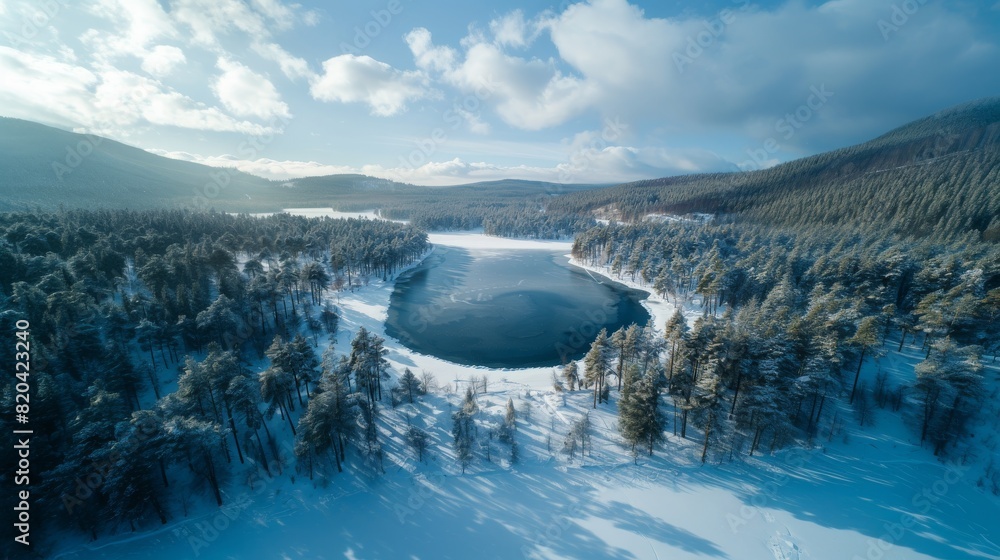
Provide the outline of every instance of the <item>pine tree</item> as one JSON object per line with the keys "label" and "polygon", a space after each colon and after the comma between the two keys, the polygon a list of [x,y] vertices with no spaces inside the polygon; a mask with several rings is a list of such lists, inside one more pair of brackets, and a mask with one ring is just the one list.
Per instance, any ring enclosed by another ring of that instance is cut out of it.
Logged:
{"label": "pine tree", "polygon": [[593,407],[596,408],[597,404],[604,396],[604,387],[606,376],[610,368],[611,359],[606,329],[601,329],[591,347],[584,360],[585,366],[584,380],[588,387],[593,387],[594,395]]}
{"label": "pine tree", "polygon": [[378,435],[378,422],[380,418],[380,412],[377,401],[366,399],[360,399],[359,404],[362,438],[361,450],[366,463],[372,468],[383,474],[385,473],[383,462],[383,452]]}
{"label": "pine tree", "polygon": [[500,442],[507,444],[513,444],[514,438],[514,434],[516,431],[516,413],[512,399],[508,398],[506,406],[504,419],[499,428],[497,435]]}
{"label": "pine tree", "polygon": [[563,379],[567,386],[569,391],[574,391],[579,383],[580,382],[577,363],[576,361],[569,361],[564,367],[562,373]]}
{"label": "pine tree", "polygon": [[638,373],[635,367],[629,367],[625,374],[625,378],[618,403],[619,413],[619,428],[626,443],[630,445],[632,453],[636,456],[636,447],[643,439],[643,426],[645,421],[641,398],[637,393],[639,378]]}
{"label": "pine tree", "polygon": [[651,456],[655,446],[664,440],[663,430],[664,420],[660,406],[660,386],[659,377],[661,373],[657,370],[652,370],[643,376],[637,365],[631,364],[626,368],[625,379],[619,402],[619,425],[623,438],[631,447],[633,455],[637,455],[637,445],[644,444]]}
{"label": "pine tree", "polygon": [[365,328],[361,327],[351,344],[350,366],[355,376],[357,389],[365,395],[369,402],[374,402],[381,399],[381,380],[388,375],[388,363],[383,356],[388,352],[384,347],[384,339],[368,332]]}
{"label": "pine tree", "polygon": [[424,454],[426,451],[429,444],[429,436],[427,432],[416,426],[411,425],[407,430],[405,434],[405,438],[408,445],[414,449],[418,456],[418,461],[422,462]]}
{"label": "pine tree", "polygon": [[337,447],[338,439],[340,435],[337,423],[339,419],[338,403],[338,395],[331,391],[324,391],[316,394],[311,400],[305,412],[300,418],[298,424],[298,435],[296,439],[294,451],[300,460],[307,459],[310,479],[313,480],[314,459],[318,456],[333,450],[338,471],[342,471],[341,460]]}
{"label": "pine tree", "polygon": [[260,374],[260,388],[262,401],[267,405],[266,415],[268,419],[273,418],[274,414],[278,411],[287,421],[294,436],[296,431],[287,406],[293,382],[291,375],[283,370],[271,367]]}
{"label": "pine tree", "polygon": [[456,456],[462,468],[463,475],[467,467],[471,463],[473,456],[472,450],[476,440],[474,417],[478,411],[478,406],[470,386],[466,391],[465,397],[459,409],[452,414],[453,426],[452,432]]}
{"label": "pine tree", "polygon": [[680,361],[676,359],[684,343],[689,330],[686,321],[680,308],[677,308],[665,326],[664,338],[669,342],[669,354],[667,372],[668,381],[672,379],[676,370],[675,365]]}
{"label": "pine tree", "polygon": [[853,384],[849,403],[853,403],[858,383],[866,352],[871,352],[878,344],[878,318],[874,316],[870,316],[862,319],[854,336],[847,343],[860,349],[860,355],[855,377]]}
{"label": "pine tree", "polygon": [[409,368],[405,368],[403,373],[400,378],[400,388],[403,393],[407,395],[409,403],[413,404],[415,396],[421,394],[421,385],[419,380],[413,372]]}
{"label": "pine tree", "polygon": [[955,440],[967,422],[976,412],[976,403],[981,396],[982,378],[978,347],[959,347],[948,337],[932,344],[930,356],[914,368],[917,375],[916,389],[922,412],[921,442],[929,439],[935,445],[935,454],[941,455],[949,443]]}
{"label": "pine tree", "polygon": [[720,439],[720,433],[724,430],[726,413],[723,401],[724,388],[713,362],[704,371],[698,381],[694,400],[697,420],[704,433],[701,457],[701,462],[705,464],[709,447],[711,442]]}

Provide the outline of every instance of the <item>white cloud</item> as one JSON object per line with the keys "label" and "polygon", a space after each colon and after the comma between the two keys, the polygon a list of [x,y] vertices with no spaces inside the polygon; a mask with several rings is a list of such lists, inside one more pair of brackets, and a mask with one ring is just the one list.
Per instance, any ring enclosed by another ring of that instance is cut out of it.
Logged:
{"label": "white cloud", "polygon": [[236,119],[216,107],[207,106],[169,88],[158,81],[135,73],[109,68],[94,71],[58,60],[51,56],[26,53],[0,46],[0,74],[19,76],[16,80],[0,80],[0,103],[6,115],[86,130],[120,138],[127,136],[132,128],[145,125],[162,125],[201,130],[234,132],[257,135],[276,132],[274,128]]}
{"label": "white cloud", "polygon": [[430,71],[445,72],[453,70],[457,56],[456,51],[450,47],[433,45],[431,34],[426,28],[415,28],[405,35],[405,39],[415,59],[416,64],[419,68]]}
{"label": "white cloud", "polygon": [[575,76],[562,74],[554,62],[537,59],[528,60],[507,55],[493,44],[480,43],[467,50],[465,60],[448,75],[448,79],[465,91],[475,92],[484,88],[489,92],[489,102],[493,103],[499,116],[512,126],[527,130],[537,130],[561,124],[585,110],[593,104],[595,91],[588,83]]}
{"label": "white cloud", "polygon": [[525,19],[523,13],[519,8],[499,18],[492,20],[489,25],[491,31],[497,44],[503,46],[520,47],[524,47],[528,45],[534,37],[529,35],[529,26]]}
{"label": "white cloud", "polygon": [[182,50],[176,47],[167,45],[157,45],[145,56],[141,66],[143,70],[152,75],[158,77],[164,77],[170,74],[177,66],[186,63],[186,58]]}
{"label": "white cloud", "polygon": [[[562,60],[576,70],[593,91],[592,101],[603,114],[635,121],[656,119],[675,129],[709,129],[718,125],[758,138],[762,121],[772,135],[775,121],[806,103],[811,87],[824,84],[841,94],[786,143],[791,147],[820,142],[837,145],[848,140],[831,139],[845,132],[856,140],[858,133],[874,134],[915,114],[957,102],[952,84],[989,71],[1000,53],[995,39],[978,34],[961,8],[939,3],[925,4],[886,40],[877,23],[893,16],[891,0],[835,0],[815,7],[792,1],[771,9],[761,9],[748,2],[734,2],[730,10],[705,19],[684,17],[666,19],[650,18],[624,0],[595,0],[572,6],[545,24]],[[913,91],[921,91],[920,100],[912,99]],[[925,108],[914,111],[915,103]]]}
{"label": "white cloud", "polygon": [[109,21],[119,23],[119,33],[110,33],[105,29],[99,30],[91,29],[84,33],[85,42],[93,44],[96,56],[111,59],[121,56],[143,56],[146,52],[149,44],[164,38],[173,38],[177,36],[177,32],[170,17],[156,0],[100,0],[89,7],[93,13]]}
{"label": "white cloud", "polygon": [[169,75],[177,66],[186,62],[186,57],[179,47],[162,44],[151,45],[166,39],[175,39],[179,35],[170,17],[156,0],[100,0],[88,8],[92,13],[116,24],[120,28],[115,32],[110,32],[106,29],[87,29],[79,39],[91,48],[91,54],[99,65],[113,65],[117,58],[134,57],[140,59],[142,69],[153,76],[162,77]]}
{"label": "white cloud", "polygon": [[298,21],[310,26],[319,23],[319,15],[315,11],[307,10],[303,11],[300,4],[285,4],[278,0],[252,0],[248,3],[240,0],[172,0],[171,16],[179,23],[189,28],[192,41],[207,48],[221,49],[221,38],[234,31],[242,32],[256,42],[260,42],[272,36],[271,28],[280,31],[289,31]]}
{"label": "white cloud", "polygon": [[458,185],[472,182],[505,179],[535,180],[559,183],[617,183],[662,176],[704,171],[735,170],[735,166],[712,153],[699,150],[685,150],[645,149],[621,146],[594,146],[592,134],[584,133],[574,138],[565,162],[554,166],[502,165],[480,161],[472,162],[457,158],[439,161],[430,161],[418,166],[401,166],[391,167],[380,165],[349,166],[289,160],[282,161],[264,158],[253,160],[244,160],[231,155],[205,156],[183,152],[171,152],[160,150],[148,150],[159,155],[212,166],[236,168],[242,171],[270,179],[281,180],[338,174],[360,174],[421,185],[436,186]]}
{"label": "white cloud", "polygon": [[313,10],[307,10],[302,15],[302,20],[304,24],[311,27],[319,24],[322,19],[318,11]]}
{"label": "white cloud", "polygon": [[405,111],[408,102],[429,96],[431,92],[426,86],[426,78],[419,72],[397,70],[391,66],[367,56],[358,56],[347,54],[328,59],[323,64],[323,73],[312,82],[310,92],[315,99],[322,101],[348,103],[365,103],[370,107],[372,114],[379,116],[389,116]]}
{"label": "white cloud", "polygon": [[252,0],[252,4],[257,11],[272,20],[276,25],[279,30],[287,30],[292,28],[296,20],[294,10],[284,5],[279,0]]}
{"label": "white cloud", "polygon": [[119,70],[100,71],[101,82],[93,92],[93,104],[98,113],[94,117],[97,123],[106,122],[125,127],[144,123],[210,131],[235,132],[252,135],[260,135],[271,132],[273,128],[235,119],[215,107],[207,106],[177,92],[167,89],[159,82],[133,73]]}
{"label": "white cloud", "polygon": [[239,116],[256,118],[266,120],[276,117],[290,118],[289,109],[272,83],[265,77],[253,71],[240,63],[223,58],[218,58],[217,66],[222,72],[212,86],[212,90],[227,110]]}
{"label": "white cloud", "polygon": [[4,115],[71,127],[80,124],[92,124],[94,111],[92,99],[92,88],[99,80],[98,76],[88,69],[61,61],[51,56],[29,54],[4,46],[0,46],[0,76],[17,76],[17,79],[0,79],[0,104],[3,108]]}
{"label": "white cloud", "polygon": [[467,93],[476,95],[494,106],[502,119],[510,125],[527,130],[536,130],[557,125],[578,114],[592,103],[593,88],[576,77],[563,74],[557,67],[555,62],[509,56],[497,45],[486,42],[466,41],[467,47],[464,60],[459,63],[452,49],[433,45],[430,34],[426,29],[418,28],[407,34],[406,40],[419,67],[439,72],[444,81]]}
{"label": "white cloud", "polygon": [[[653,18],[625,0],[592,0],[573,4],[558,13],[546,12],[530,20],[517,10],[500,16],[490,22],[490,38],[474,27],[456,48],[432,43],[430,31],[418,27],[405,36],[417,67],[441,81],[469,94],[486,82],[496,84],[486,104],[507,124],[527,131],[554,127],[586,114],[657,124],[665,133],[725,130],[761,141],[773,134],[775,122],[807,101],[811,87],[824,85],[841,94],[785,143],[787,149],[809,151],[832,147],[878,133],[917,115],[962,101],[951,83],[978,83],[978,95],[989,95],[1000,87],[1000,75],[993,71],[1000,52],[996,38],[974,24],[975,6],[940,3],[923,3],[904,25],[884,36],[878,21],[892,19],[892,0],[832,0],[815,6],[793,1],[765,9],[747,0],[739,0],[706,17]],[[511,52],[546,36],[559,55],[553,59],[516,55]]]}
{"label": "white cloud", "polygon": [[182,151],[168,151],[156,149],[148,149],[152,153],[173,159],[197,163],[215,167],[234,168],[247,173],[270,179],[279,180],[307,177],[340,174],[351,174],[364,173],[361,169],[348,166],[340,166],[323,164],[316,162],[290,161],[282,161],[265,158],[253,160],[243,160],[231,155],[211,156],[204,156]]}
{"label": "white cloud", "polygon": [[260,56],[265,59],[278,63],[282,71],[286,77],[292,80],[300,78],[310,79],[315,75],[310,69],[307,62],[303,59],[290,54],[282,47],[275,43],[254,41],[251,45],[251,49]]}
{"label": "white cloud", "polygon": [[174,0],[171,13],[175,20],[191,29],[191,41],[209,48],[220,48],[219,35],[223,35],[235,30],[241,31],[251,37],[270,37],[270,32],[262,15],[254,11],[246,4],[238,0]]}
{"label": "white cloud", "polygon": [[491,129],[490,125],[482,120],[480,114],[472,112],[460,107],[452,108],[456,115],[460,117],[469,131],[475,134],[486,135],[490,133]]}

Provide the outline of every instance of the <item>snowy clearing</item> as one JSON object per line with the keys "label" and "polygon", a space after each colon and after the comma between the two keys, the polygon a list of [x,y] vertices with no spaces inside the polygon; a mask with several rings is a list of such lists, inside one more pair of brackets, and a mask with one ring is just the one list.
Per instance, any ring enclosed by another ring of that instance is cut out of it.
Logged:
{"label": "snowy clearing", "polygon": [[[698,464],[699,441],[694,429],[687,440],[672,434],[652,458],[640,453],[635,461],[618,437],[615,402],[593,409],[589,391],[557,392],[552,387],[553,368],[506,370],[463,366],[413,352],[387,338],[388,360],[397,374],[406,367],[435,374],[441,389],[413,403],[384,409],[382,435],[386,453],[386,475],[374,476],[349,452],[349,467],[339,474],[332,468],[311,482],[305,472],[296,473],[287,448],[285,474],[252,483],[236,474],[228,482],[223,509],[200,502],[189,516],[143,532],[61,545],[58,558],[230,558],[379,558],[390,559],[485,558],[758,559],[797,560],[831,558],[884,560],[1000,558],[1000,533],[996,525],[1000,500],[975,486],[976,468],[944,465],[918,444],[919,437],[893,412],[877,410],[877,428],[858,428],[846,406],[841,430],[820,433],[810,448],[791,448],[766,456]],[[462,476],[451,445],[451,415],[469,379],[486,374],[489,379],[488,392],[477,396],[483,422],[498,422],[508,398],[517,407],[520,462],[511,466],[502,443],[480,448],[469,470]],[[332,296],[342,313],[335,348],[343,354],[360,326],[385,338],[383,324],[394,282],[375,281],[365,288]],[[568,243],[510,240],[463,233],[430,235],[432,243],[476,250],[520,249],[569,251]],[[909,346],[867,366],[862,374],[870,379],[880,367],[902,382],[922,356],[919,348]],[[593,439],[588,454],[571,457],[561,450],[571,423],[589,413]],[[429,454],[420,464],[401,436],[409,421],[421,423],[432,439]],[[673,305],[652,294],[646,303],[659,329],[673,311]],[[990,388],[996,386],[997,368],[989,363]],[[271,429],[287,430],[276,417]]]}

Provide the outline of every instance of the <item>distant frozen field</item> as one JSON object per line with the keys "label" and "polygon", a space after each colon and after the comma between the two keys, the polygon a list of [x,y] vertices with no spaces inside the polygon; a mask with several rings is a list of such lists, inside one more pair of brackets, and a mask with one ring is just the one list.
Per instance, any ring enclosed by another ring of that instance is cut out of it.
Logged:
{"label": "distant frozen field", "polygon": [[[333,210],[329,208],[288,208],[281,211],[285,213],[298,216],[309,217],[352,218],[381,219],[374,210],[358,212],[342,212]],[[266,217],[274,214],[274,212],[265,212],[261,213],[253,213],[252,216]]]}
{"label": "distant frozen field", "polygon": [[[560,451],[570,423],[592,409],[588,392],[556,393],[551,386],[552,368],[501,370],[463,366],[414,353],[389,340],[388,360],[397,373],[405,367],[433,372],[443,389],[416,404],[384,409],[385,476],[370,476],[357,464],[310,482],[306,472],[295,473],[289,449],[284,474],[249,489],[244,476],[234,475],[228,482],[223,510],[203,502],[185,519],[175,503],[170,524],[137,533],[58,545],[59,558],[171,559],[182,558],[259,559],[483,559],[502,558],[739,559],[956,560],[1000,557],[1000,499],[975,487],[983,466],[974,460],[970,469],[947,467],[918,445],[914,433],[895,413],[876,409],[876,428],[859,429],[848,409],[841,410],[845,429],[831,438],[823,431],[810,449],[789,448],[768,456],[699,465],[699,432],[689,428],[689,440],[672,436],[651,458],[640,454],[637,465],[618,439],[614,403],[592,410],[593,447],[588,456],[571,459]],[[520,463],[511,467],[500,443],[493,441],[492,463],[479,456],[463,476],[452,455],[450,414],[471,375],[490,377],[489,393],[478,397],[486,419],[498,421],[508,397],[519,410]],[[393,282],[373,281],[369,287],[331,297],[342,313],[335,349],[343,353],[360,326],[381,335]],[[510,240],[463,233],[430,235],[432,243],[476,249],[546,248],[569,252],[567,243]],[[871,379],[879,366],[900,383],[923,354],[910,347],[867,365],[861,377]],[[434,442],[425,463],[418,463],[400,437],[408,416],[423,424]],[[652,295],[647,305],[661,327],[674,307]],[[987,362],[986,379],[991,391],[996,390],[998,369]],[[998,418],[995,395],[984,415]],[[995,426],[982,426],[981,437],[995,438]],[[289,430],[275,417],[271,430]],[[527,402],[531,404],[531,421],[523,417]]]}

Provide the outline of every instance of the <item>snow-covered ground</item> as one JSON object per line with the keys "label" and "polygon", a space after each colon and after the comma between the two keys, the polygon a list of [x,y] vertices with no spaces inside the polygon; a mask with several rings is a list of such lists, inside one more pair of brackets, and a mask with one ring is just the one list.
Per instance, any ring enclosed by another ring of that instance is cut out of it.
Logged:
{"label": "snow-covered ground", "polygon": [[[295,473],[290,449],[284,474],[248,485],[245,471],[237,467],[227,483],[223,509],[204,502],[187,518],[175,516],[167,526],[86,543],[62,542],[57,558],[158,558],[297,559],[301,558],[466,559],[511,558],[734,559],[963,559],[1000,557],[1000,499],[976,487],[976,469],[944,465],[917,444],[913,431],[894,413],[877,409],[877,428],[860,428],[845,408],[842,430],[821,433],[809,448],[785,449],[775,454],[701,466],[696,459],[701,448],[693,429],[686,441],[672,435],[653,457],[640,455],[636,463],[617,435],[614,403],[593,410],[589,392],[554,392],[551,379],[554,368],[503,370],[462,366],[410,351],[391,339],[387,358],[396,372],[406,367],[435,374],[441,389],[415,403],[384,410],[385,475],[373,476],[356,463],[338,475],[334,469],[310,482],[306,472]],[[493,440],[488,463],[484,447],[463,476],[451,449],[451,415],[467,379],[488,375],[488,392],[478,396],[482,421],[499,422],[508,397],[519,411],[520,463],[508,462],[509,448]],[[360,326],[382,336],[393,282],[373,281],[369,286],[333,297],[342,314],[335,348],[343,353]],[[479,251],[506,249],[545,249],[569,252],[568,243],[506,240],[475,234],[431,234],[431,242]],[[589,412],[594,442],[587,455],[571,458],[560,451],[571,423]],[[901,382],[921,356],[918,348],[906,348],[866,367],[866,378],[882,367]],[[426,429],[433,442],[422,464],[401,440],[408,419]],[[647,303],[659,329],[673,311],[673,306],[652,294]],[[289,440],[288,427],[276,419],[272,427]],[[987,373],[993,388],[999,371],[992,366]]]}

